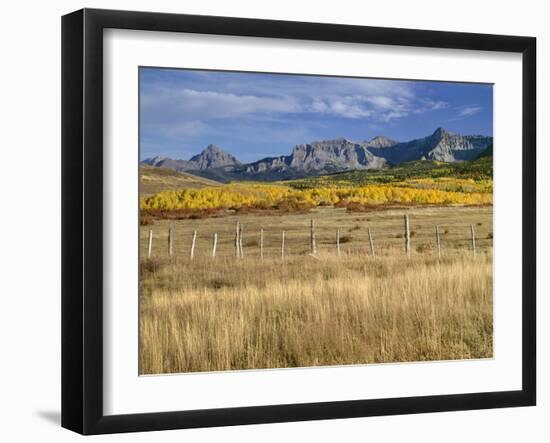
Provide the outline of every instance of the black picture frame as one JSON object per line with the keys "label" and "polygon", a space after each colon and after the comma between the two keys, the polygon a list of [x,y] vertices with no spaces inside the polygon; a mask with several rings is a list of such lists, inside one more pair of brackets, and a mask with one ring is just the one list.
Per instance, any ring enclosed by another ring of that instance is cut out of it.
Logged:
{"label": "black picture frame", "polygon": [[[96,434],[327,419],[510,407],[536,405],[536,38],[432,31],[190,15],[85,9],[63,16],[62,21],[62,426],[82,434]],[[103,30],[108,28],[324,41],[507,52],[522,54],[523,73],[522,160],[523,182],[522,283],[522,390],[491,392],[298,404],[289,404],[122,415],[103,415],[103,301],[102,296],[103,238],[103,181],[103,97]]]}

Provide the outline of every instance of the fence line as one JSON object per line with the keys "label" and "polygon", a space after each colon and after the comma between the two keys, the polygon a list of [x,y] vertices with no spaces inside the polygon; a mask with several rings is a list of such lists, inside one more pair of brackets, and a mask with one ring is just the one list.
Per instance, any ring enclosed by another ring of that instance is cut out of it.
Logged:
{"label": "fence line", "polygon": [[470,224],[471,236],[471,240],[473,257],[476,257],[476,246],[475,233],[473,223],[471,226]]}
{"label": "fence line", "polygon": [[262,260],[264,257],[264,232],[263,228],[261,229],[260,230],[260,256]]}
{"label": "fence line", "polygon": [[194,230],[193,233],[191,246],[190,251],[190,259],[193,260],[194,258],[194,254],[196,242],[197,234],[197,230]]}
{"label": "fence line", "polygon": [[404,227],[405,247],[405,252],[408,258],[409,256],[410,258],[410,234],[409,219],[408,214],[404,214]]}
{"label": "fence line", "polygon": [[149,259],[151,257],[152,249],[152,248],[153,230],[149,230],[148,243],[148,249],[147,247],[148,252],[147,254]]}
{"label": "fence line", "polygon": [[438,254],[438,260],[442,259],[441,258],[441,246],[440,239],[439,226],[437,225],[435,226],[436,236],[436,243]]}
{"label": "fence line", "polygon": [[239,249],[239,221],[236,221],[235,228],[235,253],[237,258],[239,258],[240,254]]}
{"label": "fence line", "polygon": [[212,257],[215,258],[216,256],[216,252],[218,236],[217,232],[215,232],[213,238],[212,253]]}
{"label": "fence line", "polygon": [[168,236],[168,250],[169,256],[171,256],[173,255],[172,236],[172,224],[169,225]]}
{"label": "fence line", "polygon": [[243,243],[243,226],[241,223],[240,227],[239,236],[239,242],[240,258],[244,258]]}
{"label": "fence line", "polygon": [[371,255],[374,259],[375,255],[375,252],[374,247],[373,240],[370,227],[368,227],[368,235],[370,247],[371,253]]}
{"label": "fence line", "polygon": [[315,228],[314,221],[313,217],[310,221],[310,252],[312,255],[316,255],[316,245]]}
{"label": "fence line", "polygon": [[[476,258],[480,243],[482,248],[492,245],[492,230],[485,236],[480,237],[480,242],[473,224],[467,225],[469,229],[460,232],[469,233],[468,237],[459,234],[461,228],[455,224],[448,238],[449,230],[441,228],[439,224],[431,225],[431,240],[426,240],[427,234],[426,223],[414,226],[416,231],[411,230],[411,225],[408,213],[403,215],[402,234],[396,233],[398,226],[385,226],[377,229],[371,225],[359,235],[360,239],[354,240],[353,246],[342,249],[342,244],[350,241],[350,235],[342,236],[342,231],[340,227],[332,231],[335,235],[329,235],[326,229],[321,229],[320,236],[320,243],[324,251],[332,250],[339,258],[344,254],[370,252],[370,257],[375,258],[377,254],[374,243],[373,228],[377,237],[377,249],[383,251],[394,250],[399,242],[404,242],[404,254],[408,257],[412,256],[411,243],[416,244],[416,253],[425,253],[429,251],[438,261],[442,259],[443,242],[454,251],[464,248],[471,251],[471,257]],[[305,254],[309,251],[310,255],[317,258],[319,239],[315,220],[311,218],[309,222],[309,235],[304,237],[304,231],[292,236],[290,254]],[[209,247],[203,245],[207,237],[201,236],[202,240],[198,242],[198,229],[193,229],[192,234],[189,256],[191,260],[195,259],[197,246],[202,251],[201,255],[210,255],[215,259],[220,253],[220,238],[219,231],[207,235],[212,235],[211,254],[207,253]],[[267,238],[268,247],[266,250],[266,231],[262,226],[256,234],[252,235],[252,240],[246,244],[259,246],[259,255],[262,259],[273,250],[273,240],[269,240],[269,230]],[[244,225],[239,221],[235,221],[234,244],[236,257],[244,259]],[[167,250],[169,258],[175,255],[174,245],[181,244],[181,241],[175,243],[174,228],[170,222],[167,232]],[[145,235],[145,249],[147,258],[152,258],[154,254],[153,245],[154,230],[149,228]],[[280,255],[283,259],[288,255],[286,235],[288,231],[281,229],[280,242]],[[227,232],[222,230],[222,249],[227,244],[223,239]],[[356,226],[349,229],[349,233],[361,228]],[[252,256],[258,256],[258,252],[252,252]],[[435,239],[433,232],[435,227]],[[477,223],[478,227],[483,224]],[[420,236],[416,235],[421,232]]]}

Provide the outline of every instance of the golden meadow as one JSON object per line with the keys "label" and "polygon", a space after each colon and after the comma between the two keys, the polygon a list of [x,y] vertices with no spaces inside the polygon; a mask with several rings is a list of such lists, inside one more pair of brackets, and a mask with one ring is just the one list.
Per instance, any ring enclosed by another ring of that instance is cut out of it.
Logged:
{"label": "golden meadow", "polygon": [[474,260],[468,253],[447,254],[439,261],[433,254],[415,253],[409,260],[397,251],[373,258],[359,253],[338,257],[333,253],[321,252],[316,259],[305,255],[295,255],[282,259],[273,255],[263,259],[250,255],[238,260],[228,255],[215,259],[203,256],[192,261],[184,257],[145,259],[142,263],[140,318],[140,374],[150,374],[398,362],[490,358],[493,354],[493,336],[492,261],[491,248],[479,253]]}
{"label": "golden meadow", "polygon": [[213,209],[237,209],[245,206],[256,208],[277,208],[283,205],[311,207],[356,203],[368,205],[399,204],[468,205],[485,205],[492,204],[492,180],[486,179],[480,180],[443,177],[439,178],[420,178],[386,184],[377,184],[358,186],[332,184],[312,188],[300,189],[283,183],[271,184],[249,183],[236,183],[215,187],[207,187],[200,189],[187,189],[160,192],[154,195],[141,198],[140,204],[141,210],[190,210]]}
{"label": "golden meadow", "polygon": [[[321,178],[273,183],[238,183],[200,188],[165,191],[141,198],[142,213],[157,214],[141,230],[140,373],[145,374],[436,360],[489,358],[493,356],[492,243],[492,181],[488,178],[422,177],[377,184],[360,184]],[[245,258],[235,259],[233,229],[237,220],[245,226]],[[404,210],[410,215],[412,234],[412,255],[408,259],[403,252],[402,224]],[[311,217],[318,223],[319,254],[315,257],[308,255],[307,232]],[[205,218],[168,217],[170,211],[206,211]],[[434,225],[441,226],[442,258],[438,260],[434,242]],[[475,226],[478,246],[477,256],[471,256],[469,234],[471,225]],[[166,246],[169,225],[174,231],[174,257],[168,256]],[[284,258],[279,254],[281,230],[286,230],[288,251]],[[335,254],[334,230],[342,231],[342,255]],[[265,258],[259,258],[259,229],[265,229]],[[198,231],[196,258],[188,257],[193,231]],[[367,229],[373,230],[376,258],[369,253]],[[146,255],[149,232],[154,231],[153,253],[150,259]],[[211,257],[213,233],[219,234],[218,256]],[[222,210],[209,218],[210,209]],[[382,211],[372,211],[378,207],[395,207]],[[248,207],[260,210],[251,212],[239,210]],[[282,211],[265,211],[261,209],[286,209]]]}

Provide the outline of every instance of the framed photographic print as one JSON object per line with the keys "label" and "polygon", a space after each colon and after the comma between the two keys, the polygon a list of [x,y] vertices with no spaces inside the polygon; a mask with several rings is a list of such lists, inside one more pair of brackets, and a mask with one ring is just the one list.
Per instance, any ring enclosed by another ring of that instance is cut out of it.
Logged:
{"label": "framed photographic print", "polygon": [[535,405],[536,393],[536,295],[535,38],[233,18],[84,9],[62,17],[62,159],[63,163],[62,426],[84,434],[93,434]]}

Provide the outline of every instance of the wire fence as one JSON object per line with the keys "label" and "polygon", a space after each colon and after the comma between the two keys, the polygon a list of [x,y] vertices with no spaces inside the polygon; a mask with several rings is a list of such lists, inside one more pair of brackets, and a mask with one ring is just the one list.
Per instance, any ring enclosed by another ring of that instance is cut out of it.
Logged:
{"label": "wire fence", "polygon": [[274,257],[286,258],[299,255],[313,255],[334,254],[341,257],[352,254],[362,254],[375,257],[383,255],[400,254],[407,256],[419,254],[430,254],[440,257],[447,255],[461,253],[469,253],[473,256],[491,249],[493,245],[492,223],[482,222],[440,224],[438,220],[431,224],[425,219],[415,221],[406,214],[380,223],[366,223],[344,226],[330,225],[314,218],[310,219],[308,223],[290,223],[286,225],[247,226],[245,222],[221,222],[213,226],[192,226],[175,223],[169,225],[164,229],[143,229],[140,246],[141,258],[164,257],[187,257],[192,260],[198,257],[233,257],[237,259],[252,257],[260,259]]}

